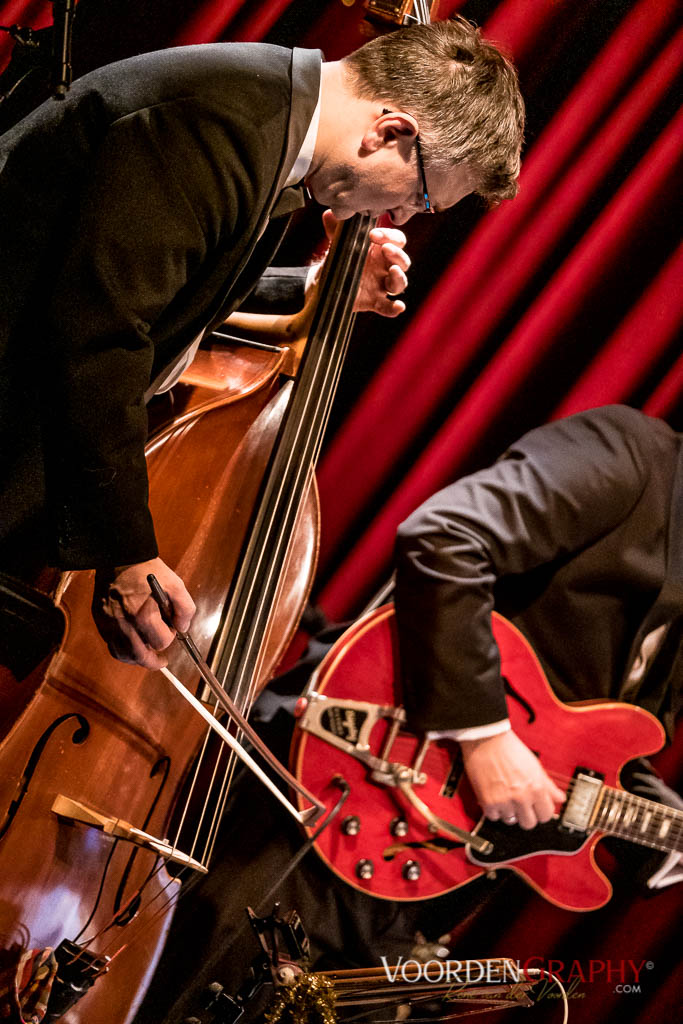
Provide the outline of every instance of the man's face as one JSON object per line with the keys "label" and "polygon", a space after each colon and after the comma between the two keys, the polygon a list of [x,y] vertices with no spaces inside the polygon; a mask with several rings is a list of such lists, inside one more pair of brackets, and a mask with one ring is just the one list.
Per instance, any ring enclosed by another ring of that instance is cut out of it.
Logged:
{"label": "man's face", "polygon": [[[362,151],[344,160],[330,161],[317,169],[305,182],[318,202],[330,208],[338,219],[347,219],[357,213],[368,213],[374,217],[387,213],[394,224],[401,225],[416,213],[425,212],[421,175],[417,161],[414,138],[403,140],[402,146],[386,147],[370,152]],[[430,201],[436,212],[452,206],[474,190],[467,167],[457,167],[446,171],[426,168],[426,180]]]}

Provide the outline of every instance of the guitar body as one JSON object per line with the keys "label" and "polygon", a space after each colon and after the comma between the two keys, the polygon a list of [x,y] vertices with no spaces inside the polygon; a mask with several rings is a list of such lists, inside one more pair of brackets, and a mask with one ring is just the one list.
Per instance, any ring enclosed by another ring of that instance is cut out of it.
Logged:
{"label": "guitar body", "polygon": [[[435,815],[466,831],[478,833],[493,842],[493,852],[485,857],[442,831],[436,832],[396,787],[375,783],[363,761],[329,743],[322,735],[297,728],[293,748],[294,772],[305,786],[331,806],[340,794],[333,777],[343,776],[351,790],[340,814],[315,842],[318,853],[341,879],[372,896],[394,900],[418,900],[442,895],[495,868],[506,867],[517,872],[546,899],[568,910],[587,911],[603,906],[611,896],[611,885],[594,862],[594,847],[604,832],[570,832],[554,820],[531,831],[484,820],[462,768],[458,744],[449,740],[429,744],[421,768],[427,779],[413,790]],[[493,628],[500,651],[512,727],[564,788],[579,767],[600,773],[606,786],[619,788],[619,770],[628,760],[660,750],[665,738],[661,724],[648,712],[627,704],[601,701],[568,706],[554,696],[533,650],[519,631],[509,622],[494,613]],[[334,709],[334,700],[352,700],[393,707],[401,703],[397,671],[397,645],[393,606],[384,606],[359,619],[330,650],[313,679],[311,688],[328,699],[330,710],[323,719],[330,734],[355,742],[363,722],[363,710]],[[389,761],[412,765],[420,743],[416,737],[401,730],[390,748]],[[380,754],[390,726],[386,719],[375,723],[368,742],[372,753]]]}

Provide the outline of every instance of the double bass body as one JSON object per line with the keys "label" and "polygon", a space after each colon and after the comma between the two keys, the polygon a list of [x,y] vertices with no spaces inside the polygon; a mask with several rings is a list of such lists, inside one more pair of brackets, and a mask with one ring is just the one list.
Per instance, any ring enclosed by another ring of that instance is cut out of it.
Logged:
{"label": "double bass body", "polygon": [[[160,956],[180,884],[173,875],[193,869],[178,865],[169,871],[154,849],[116,838],[126,822],[158,840],[164,840],[204,732],[203,723],[161,675],[112,660],[96,632],[90,614],[92,575],[83,571],[66,576],[56,599],[64,619],[64,637],[56,652],[25,679],[0,668],[0,880],[0,972],[20,950],[58,946],[67,938],[97,957],[112,957],[107,970],[61,1018],[69,1024],[124,1024],[131,1019]],[[177,416],[149,444],[150,503],[162,556],[180,573],[198,606],[191,635],[208,658],[286,403],[280,384],[282,353],[238,346],[224,358],[206,355],[206,386],[179,387]],[[259,672],[264,684],[293,632],[310,587],[317,547],[317,503],[311,486],[299,516]],[[168,667],[196,691],[198,680],[183,652],[172,647]],[[62,813],[69,800],[103,817],[106,826]],[[186,828],[181,842],[190,846],[184,852],[201,861]]]}

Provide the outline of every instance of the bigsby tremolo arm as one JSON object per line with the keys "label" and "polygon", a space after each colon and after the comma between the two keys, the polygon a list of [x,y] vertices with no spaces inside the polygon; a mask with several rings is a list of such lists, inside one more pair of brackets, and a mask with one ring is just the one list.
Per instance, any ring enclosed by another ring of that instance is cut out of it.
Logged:
{"label": "bigsby tremolo arm", "polygon": [[[412,788],[416,785],[424,785],[428,778],[421,767],[428,744],[426,740],[421,746],[414,767],[389,760],[390,750],[401,727],[407,721],[403,707],[379,705],[367,702],[340,698],[329,699],[313,690],[306,692],[306,707],[298,721],[299,727],[352,756],[367,767],[374,782],[397,788],[414,808],[435,830],[451,835],[481,853],[490,853],[494,847],[489,841],[456,826],[434,814],[425,802],[419,798]],[[376,724],[382,720],[389,720],[390,727],[379,756],[371,752],[370,736]]]}
{"label": "bigsby tremolo arm", "polygon": [[[391,723],[389,733],[384,744],[384,751],[388,753],[394,738],[405,721],[404,708],[374,704],[367,702],[335,698],[331,700],[313,690],[306,692],[306,707],[298,722],[300,728],[315,735],[360,761],[371,771],[373,780],[386,785],[395,785],[394,766],[386,757],[372,754],[370,747],[370,736],[376,724],[383,719],[389,719]],[[427,777],[412,769],[406,769],[414,780],[423,784]]]}
{"label": "bigsby tremolo arm", "polygon": [[475,834],[459,828],[436,815],[431,811],[427,804],[419,798],[413,789],[409,771],[402,766],[398,766],[395,774],[396,780],[396,785],[410,803],[434,828],[453,836],[479,852],[487,854],[493,851],[493,844]]}

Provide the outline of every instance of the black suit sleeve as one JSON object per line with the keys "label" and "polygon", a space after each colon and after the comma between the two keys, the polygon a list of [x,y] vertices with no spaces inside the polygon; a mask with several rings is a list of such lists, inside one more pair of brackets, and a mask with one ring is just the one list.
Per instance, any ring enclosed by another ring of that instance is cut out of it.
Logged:
{"label": "black suit sleeve", "polygon": [[457,729],[494,722],[507,716],[497,648],[490,628],[496,582],[572,556],[621,523],[641,496],[647,479],[647,419],[633,410],[614,406],[551,424],[527,434],[493,466],[459,481],[434,495],[400,526],[397,541],[396,609],[406,706],[413,725],[423,729]]}
{"label": "black suit sleeve", "polygon": [[297,312],[303,307],[305,296],[305,288],[309,267],[270,267],[262,275],[251,292],[239,306],[240,312],[250,312],[288,315]]}
{"label": "black suit sleeve", "polygon": [[[147,480],[144,453],[147,426],[144,394],[150,380],[154,351],[151,334],[155,321],[172,303],[215,244],[220,233],[230,232],[230,214],[236,203],[225,183],[210,167],[192,168],[199,154],[187,124],[160,105],[128,116],[112,124],[97,151],[88,179],[88,187],[74,219],[46,314],[52,379],[49,435],[46,439],[49,508],[57,529],[57,564],[77,568],[137,562],[156,555],[154,532],[147,504]],[[218,203],[219,180],[223,195]]]}

